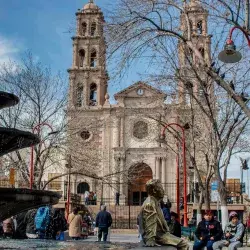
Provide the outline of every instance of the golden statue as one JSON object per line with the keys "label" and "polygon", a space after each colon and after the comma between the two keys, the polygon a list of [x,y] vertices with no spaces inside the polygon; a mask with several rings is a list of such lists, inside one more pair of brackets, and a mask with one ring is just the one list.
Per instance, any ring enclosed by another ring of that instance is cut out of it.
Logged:
{"label": "golden statue", "polygon": [[164,191],[160,181],[150,179],[146,184],[146,188],[148,195],[147,199],[143,203],[139,216],[139,223],[140,233],[142,237],[144,244],[149,247],[165,245],[173,246],[180,250],[189,249],[188,243],[184,240],[171,234],[170,234],[168,226],[161,209],[159,203],[164,197]]}

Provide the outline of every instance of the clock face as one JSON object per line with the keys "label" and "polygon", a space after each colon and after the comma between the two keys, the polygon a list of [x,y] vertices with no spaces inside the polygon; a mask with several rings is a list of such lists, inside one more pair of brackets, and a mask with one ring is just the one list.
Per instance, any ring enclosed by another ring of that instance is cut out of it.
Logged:
{"label": "clock face", "polygon": [[143,95],[144,94],[144,90],[140,88],[137,90],[137,94],[139,95]]}

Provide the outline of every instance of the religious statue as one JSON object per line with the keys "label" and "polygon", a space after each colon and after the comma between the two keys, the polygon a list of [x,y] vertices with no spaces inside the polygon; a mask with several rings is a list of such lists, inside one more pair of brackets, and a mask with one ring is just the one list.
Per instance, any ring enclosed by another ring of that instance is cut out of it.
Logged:
{"label": "religious statue", "polygon": [[146,190],[148,194],[147,198],[144,202],[141,209],[139,216],[139,228],[144,244],[149,247],[165,245],[174,246],[179,250],[184,250],[189,249],[188,243],[184,240],[171,234],[170,234],[168,226],[165,220],[161,209],[159,203],[164,197],[164,191],[160,181],[150,179],[146,184]]}

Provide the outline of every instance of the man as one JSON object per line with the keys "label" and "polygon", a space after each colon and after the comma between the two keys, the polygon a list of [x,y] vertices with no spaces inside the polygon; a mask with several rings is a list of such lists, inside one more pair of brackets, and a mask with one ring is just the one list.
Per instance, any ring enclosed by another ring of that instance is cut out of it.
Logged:
{"label": "man", "polygon": [[162,245],[168,245],[173,246],[180,250],[189,249],[188,244],[182,239],[171,234],[170,234],[168,226],[160,207],[159,202],[163,199],[164,195],[164,191],[162,186],[159,180],[149,180],[146,184],[146,190],[148,194],[147,198],[144,202],[141,209],[139,216],[139,221],[140,233],[142,236],[143,241],[146,246],[150,247]]}
{"label": "man", "polygon": [[178,214],[174,212],[171,212],[170,215],[171,215],[171,219],[168,223],[169,229],[171,234],[175,235],[173,236],[181,237],[181,226],[178,220]]}
{"label": "man", "polygon": [[112,218],[110,213],[106,211],[106,205],[102,205],[101,207],[101,211],[97,214],[96,221],[96,227],[98,227],[98,241],[101,241],[103,235],[103,241],[105,242],[107,241],[108,231],[109,228],[112,224]]}
{"label": "man", "polygon": [[120,206],[119,205],[119,203],[120,193],[118,192],[116,192],[115,197],[116,201],[116,205]]}
{"label": "man", "polygon": [[211,210],[206,210],[205,212],[204,219],[200,222],[199,223],[197,228],[195,234],[198,240],[195,241],[193,248],[193,250],[200,250],[204,247],[206,246],[208,250],[213,250],[213,243],[217,241],[221,240],[223,234],[220,223],[214,219],[213,214]]}
{"label": "man", "polygon": [[26,213],[26,214],[24,218],[24,223],[26,226],[26,235],[28,239],[37,239],[39,237],[37,233],[35,223],[35,219],[34,219],[36,215],[37,211],[37,209],[32,209],[30,210]]}
{"label": "man", "polygon": [[165,203],[163,202],[165,201],[161,201],[160,204],[164,217],[168,224],[171,220],[170,210],[167,204]]}
{"label": "man", "polygon": [[224,240],[219,241],[214,243],[213,245],[213,249],[216,250],[223,249],[221,248],[225,246],[228,247],[228,250],[235,250],[243,245],[244,229],[245,231],[244,225],[239,221],[238,214],[235,212],[231,212],[229,216],[229,223],[226,225],[224,233]]}

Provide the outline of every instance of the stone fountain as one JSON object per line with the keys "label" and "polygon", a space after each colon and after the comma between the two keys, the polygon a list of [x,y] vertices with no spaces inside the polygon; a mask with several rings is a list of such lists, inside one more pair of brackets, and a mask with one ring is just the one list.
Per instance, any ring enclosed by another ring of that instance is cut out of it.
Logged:
{"label": "stone fountain", "polygon": [[[49,205],[58,204],[61,195],[55,192],[38,190],[34,190],[19,188],[0,188],[0,221],[24,211],[41,206],[51,204]],[[37,136],[31,133],[15,129],[9,128],[0,127],[0,157],[8,153],[27,147],[38,144],[40,140]],[[13,106],[19,103],[19,98],[12,94],[0,91],[0,109]]]}

